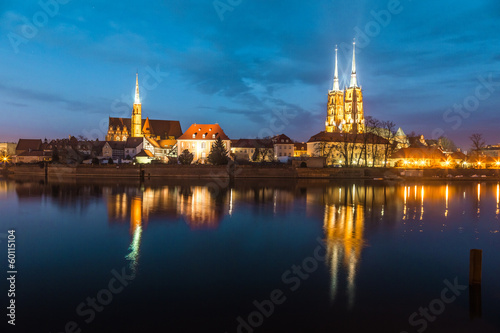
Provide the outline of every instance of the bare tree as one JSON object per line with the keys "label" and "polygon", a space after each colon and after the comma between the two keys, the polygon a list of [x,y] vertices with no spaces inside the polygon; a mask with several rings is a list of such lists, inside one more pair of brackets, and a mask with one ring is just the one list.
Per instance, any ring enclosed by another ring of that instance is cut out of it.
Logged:
{"label": "bare tree", "polygon": [[442,135],[439,139],[439,143],[441,147],[444,151],[452,152],[457,150],[457,148],[455,144],[452,140],[447,137],[443,136]]}
{"label": "bare tree", "polygon": [[339,139],[333,147],[337,150],[344,161],[344,167],[351,167],[355,158],[355,153],[356,143],[358,138],[358,134],[350,133],[340,133]]}
{"label": "bare tree", "polygon": [[363,135],[362,142],[363,140],[362,147],[362,153],[364,156],[364,162],[365,166],[368,166],[368,156],[371,152],[372,160],[372,167],[376,166],[375,165],[375,160],[377,156],[378,152],[377,151],[379,146],[371,144],[371,145],[368,144],[371,136],[374,135],[380,136],[380,131],[381,121],[368,115],[366,118],[366,131]]}
{"label": "bare tree", "polygon": [[410,146],[414,144],[420,139],[421,135],[422,134],[418,134],[414,131],[413,131],[407,134],[408,143],[409,141]]}
{"label": "bare tree", "polygon": [[322,141],[324,142],[319,142],[314,145],[314,149],[315,153],[321,157],[325,157],[327,161],[327,164],[330,164],[332,162],[335,152],[335,145]]}
{"label": "bare tree", "polygon": [[478,133],[474,133],[468,138],[471,140],[472,146],[472,153],[475,154],[479,155],[482,149],[485,147],[486,143],[484,139],[482,134]]}
{"label": "bare tree", "polygon": [[387,141],[387,142],[384,147],[384,166],[387,166],[387,162],[388,158],[392,153],[395,147],[394,141],[395,133],[395,129],[396,125],[391,121],[383,121],[382,123],[382,127],[384,130]]}

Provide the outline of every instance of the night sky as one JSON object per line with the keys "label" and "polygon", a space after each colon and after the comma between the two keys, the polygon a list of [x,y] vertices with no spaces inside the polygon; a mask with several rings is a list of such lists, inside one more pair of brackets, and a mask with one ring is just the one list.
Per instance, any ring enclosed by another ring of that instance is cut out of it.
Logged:
{"label": "night sky", "polygon": [[350,74],[353,37],[357,38],[357,64],[358,82],[363,87],[365,115],[394,122],[407,133],[414,131],[427,137],[447,135],[466,150],[470,147],[468,136],[475,132],[484,133],[488,144],[500,143],[500,1],[464,1],[458,0],[420,1],[401,0],[307,1],[231,0],[100,1],[58,0],[62,3],[55,8],[53,0],[44,10],[38,1],[3,0],[0,5],[1,59],[0,103],[1,107],[0,141],[16,141],[20,138],[62,138],[70,135],[104,139],[108,116],[131,117],[136,70],[140,80],[143,118],[179,120],[184,131],[193,123],[219,123],[231,139],[284,133],[296,140],[305,141],[324,128],[328,90],[332,87],[335,44],[339,44],[340,85],[347,85]]}

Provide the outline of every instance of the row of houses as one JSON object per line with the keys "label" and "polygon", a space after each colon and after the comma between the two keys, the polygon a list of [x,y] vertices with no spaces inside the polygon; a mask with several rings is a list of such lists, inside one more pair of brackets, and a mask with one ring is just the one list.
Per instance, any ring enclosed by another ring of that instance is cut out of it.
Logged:
{"label": "row of houses", "polygon": [[127,162],[135,159],[143,163],[149,163],[154,160],[166,162],[171,158],[175,158],[186,149],[194,155],[194,162],[204,163],[210,152],[213,143],[219,139],[223,141],[227,149],[235,159],[253,161],[265,161],[284,160],[288,158],[307,154],[306,144],[295,142],[283,133],[272,138],[258,139],[246,139],[230,140],[219,124],[194,124],[177,138],[173,137],[167,140],[158,140],[150,136],[138,137],[129,137],[124,141],[106,141],[79,139],[71,135],[66,139],[49,140],[33,139],[20,139],[17,144],[13,143],[8,144],[9,149],[0,149],[10,156],[12,163],[34,163],[44,161],[59,161],[65,163],[90,163],[95,157],[105,164],[110,158],[115,162]]}
{"label": "row of houses", "polygon": [[[214,142],[218,139],[222,140],[233,159],[241,161],[286,161],[293,157],[324,157],[327,165],[372,166],[390,166],[412,168],[435,167],[473,167],[480,168],[500,166],[500,146],[487,146],[482,153],[469,157],[459,151],[447,152],[436,142],[431,142],[421,137],[410,144],[400,129],[398,131],[400,139],[390,140],[374,133],[357,134],[336,132],[321,132],[313,136],[306,142],[296,142],[286,135],[282,134],[269,138],[231,140],[225,133],[219,124],[193,124],[177,137],[173,136],[163,140],[151,136],[137,137],[129,137],[124,141],[105,141],[78,139],[72,136],[67,139],[50,140],[30,139],[20,139],[18,143],[0,144],[0,150],[11,156],[14,163],[31,163],[43,161],[59,161],[65,163],[90,163],[95,157],[105,164],[110,158],[115,162],[129,162],[135,160],[141,163],[149,163],[154,160],[166,162],[187,150],[193,154],[194,162],[205,163]],[[383,156],[389,149],[390,155]]]}

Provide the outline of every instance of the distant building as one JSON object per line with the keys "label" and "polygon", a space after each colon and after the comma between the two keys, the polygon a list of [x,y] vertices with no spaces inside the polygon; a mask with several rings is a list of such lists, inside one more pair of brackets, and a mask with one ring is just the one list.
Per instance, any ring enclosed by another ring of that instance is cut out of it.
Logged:
{"label": "distant building", "polygon": [[192,124],[177,140],[177,151],[179,155],[186,149],[194,155],[193,161],[204,163],[210,152],[213,143],[220,137],[229,153],[231,150],[231,141],[218,124]]}
{"label": "distant building", "polygon": [[179,121],[165,120],[142,119],[142,107],[139,95],[138,75],[136,75],[136,91],[131,118],[119,118],[109,117],[109,125],[106,137],[106,141],[125,141],[131,137],[147,137],[152,138],[158,141],[163,140],[174,140],[183,134],[181,128]]}
{"label": "distant building", "polygon": [[17,144],[15,143],[0,143],[0,155],[7,155],[11,156],[16,154],[16,150]]}
{"label": "distant building", "polygon": [[[261,160],[268,161],[273,160],[274,154],[274,148],[273,143],[271,139],[241,139],[237,140],[232,140],[231,145],[231,152],[237,160],[248,160],[256,162]],[[258,156],[254,155],[257,150]]]}
{"label": "distant building", "polygon": [[495,158],[500,158],[500,144],[496,144],[498,145],[489,145],[482,149],[481,151],[484,155]]}
{"label": "distant building", "polygon": [[274,158],[277,159],[280,157],[293,157],[294,153],[294,142],[289,137],[284,134],[281,134],[276,136],[271,139],[273,144],[274,152]]}
{"label": "distant building", "polygon": [[295,142],[294,145],[294,151],[293,156],[295,157],[299,157],[307,155],[307,143],[302,142],[302,143]]}
{"label": "distant building", "polygon": [[19,155],[25,152],[37,151],[42,149],[42,140],[40,139],[19,139],[18,143],[16,147],[16,155]]}
{"label": "distant building", "polygon": [[133,158],[139,153],[140,153],[143,148],[143,142],[144,138],[137,138],[129,137],[126,142],[125,144],[125,148],[124,155],[126,159],[129,158]]}
{"label": "distant building", "polygon": [[408,138],[400,126],[395,133],[386,128],[374,127],[366,127],[366,133],[372,133],[388,140],[393,144],[395,144],[396,149],[406,148],[410,146],[410,143]]}
{"label": "distant building", "polygon": [[391,155],[388,160],[390,166],[413,168],[434,167],[440,167],[445,165],[446,161],[451,164],[452,158],[448,159],[446,155],[440,149],[436,148],[428,147],[423,148],[404,148],[399,150]]}
{"label": "distant building", "polygon": [[102,149],[102,157],[105,158],[120,159],[124,159],[125,150],[126,142],[116,141],[106,141]]}
{"label": "distant building", "polygon": [[15,157],[15,162],[18,163],[34,163],[46,161],[51,161],[52,159],[52,152],[48,151],[50,152],[40,150],[36,150],[34,151],[25,151]]}

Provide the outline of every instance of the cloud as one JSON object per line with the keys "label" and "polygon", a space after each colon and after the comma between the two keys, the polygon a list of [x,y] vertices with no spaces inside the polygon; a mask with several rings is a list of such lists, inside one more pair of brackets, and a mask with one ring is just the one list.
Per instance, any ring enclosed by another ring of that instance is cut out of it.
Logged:
{"label": "cloud", "polygon": [[[25,101],[28,100],[32,101],[36,103],[40,102],[45,103],[61,105],[62,104],[67,110],[72,111],[87,111],[94,108],[92,104],[80,101],[81,100],[71,100],[56,94],[51,93],[38,90],[34,90],[25,88],[10,86],[0,83],[0,89],[6,92],[11,96],[13,96]],[[12,105],[25,107],[29,105],[24,103],[9,103]]]}

